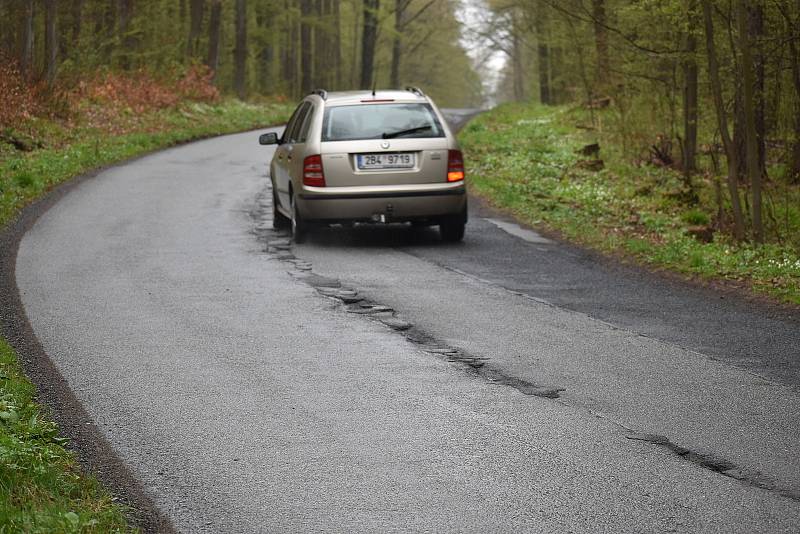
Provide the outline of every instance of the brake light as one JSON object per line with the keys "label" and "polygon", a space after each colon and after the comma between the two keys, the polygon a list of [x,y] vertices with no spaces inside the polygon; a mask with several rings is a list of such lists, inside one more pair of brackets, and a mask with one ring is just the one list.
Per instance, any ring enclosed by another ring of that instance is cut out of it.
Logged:
{"label": "brake light", "polygon": [[448,159],[447,182],[455,182],[464,180],[465,176],[463,157],[462,152],[458,150],[448,150]]}
{"label": "brake light", "polygon": [[326,187],[321,155],[313,155],[305,158],[303,164],[303,184],[308,186],[319,187]]}

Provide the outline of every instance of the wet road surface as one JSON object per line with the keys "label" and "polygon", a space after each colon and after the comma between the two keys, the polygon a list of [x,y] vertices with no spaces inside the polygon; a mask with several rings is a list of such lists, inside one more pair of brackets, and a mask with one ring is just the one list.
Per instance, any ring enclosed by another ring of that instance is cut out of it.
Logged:
{"label": "wet road surface", "polygon": [[798,457],[797,317],[658,278],[544,238],[474,203],[464,244],[442,245],[435,230],[386,227],[332,228],[313,234],[307,244],[292,247],[271,226],[270,194],[265,173],[270,151],[256,145],[257,133],[208,140],[168,150],[107,171],[83,183],[48,211],[22,240],[17,259],[17,284],[36,335],[106,438],[177,529],[184,532],[357,531],[796,532],[800,526],[800,461]]}

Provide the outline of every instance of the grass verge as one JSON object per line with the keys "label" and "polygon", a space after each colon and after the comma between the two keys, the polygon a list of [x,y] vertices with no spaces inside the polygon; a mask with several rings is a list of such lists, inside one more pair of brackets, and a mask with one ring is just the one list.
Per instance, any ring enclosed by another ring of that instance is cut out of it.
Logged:
{"label": "grass verge", "polygon": [[[13,348],[0,337],[0,532],[126,532],[134,530],[126,520],[126,511],[93,477],[83,474],[55,424],[35,401],[36,389],[23,373]],[[0,146],[0,227],[12,222],[22,209],[57,185],[77,175],[139,155],[186,141],[285,122],[292,108],[280,103],[254,105],[230,100],[211,103],[186,103],[137,115],[133,124],[113,136],[107,128],[34,118],[25,125],[24,131],[12,132],[14,136],[37,140],[39,148],[20,153],[9,145]]]}
{"label": "grass verge", "polygon": [[[768,186],[767,194],[780,195],[786,200],[772,206],[775,229],[772,242],[762,245],[735,242],[722,231],[713,231],[723,219],[716,177],[709,175],[694,178],[698,202],[687,201],[681,176],[672,169],[632,163],[610,137],[576,128],[576,124],[586,123],[585,112],[565,108],[513,103],[503,105],[474,119],[459,135],[466,154],[471,191],[496,206],[509,211],[525,223],[555,231],[569,240],[609,253],[618,253],[650,266],[710,280],[721,280],[790,303],[800,303],[800,189],[775,182]],[[592,162],[578,151],[599,139],[604,169],[591,171]],[[700,239],[693,232],[703,229]]]}

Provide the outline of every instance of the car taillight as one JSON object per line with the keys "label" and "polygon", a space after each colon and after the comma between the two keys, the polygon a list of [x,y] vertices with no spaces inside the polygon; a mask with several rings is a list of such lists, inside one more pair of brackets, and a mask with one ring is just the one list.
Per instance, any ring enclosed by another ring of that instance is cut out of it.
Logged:
{"label": "car taillight", "polygon": [[326,187],[321,155],[313,155],[305,158],[303,164],[303,181],[304,185],[316,187]]}
{"label": "car taillight", "polygon": [[465,176],[463,157],[462,152],[457,150],[448,150],[448,159],[447,182],[454,182],[464,180]]}

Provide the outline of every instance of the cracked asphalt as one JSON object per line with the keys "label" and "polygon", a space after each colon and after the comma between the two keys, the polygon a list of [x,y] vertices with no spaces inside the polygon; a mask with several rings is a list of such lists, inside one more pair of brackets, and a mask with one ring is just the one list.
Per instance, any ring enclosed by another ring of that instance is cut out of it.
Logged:
{"label": "cracked asphalt", "polygon": [[198,142],[148,156],[85,180],[49,209],[23,237],[17,254],[16,281],[33,332],[95,425],[155,508],[180,532],[373,531],[488,532],[797,532],[800,528],[798,351],[800,330],[796,314],[619,265],[522,228],[474,201],[464,244],[442,245],[435,231],[388,227],[334,228],[314,233],[308,243],[295,247],[271,229],[266,172],[270,151],[258,146],[253,132]]}

